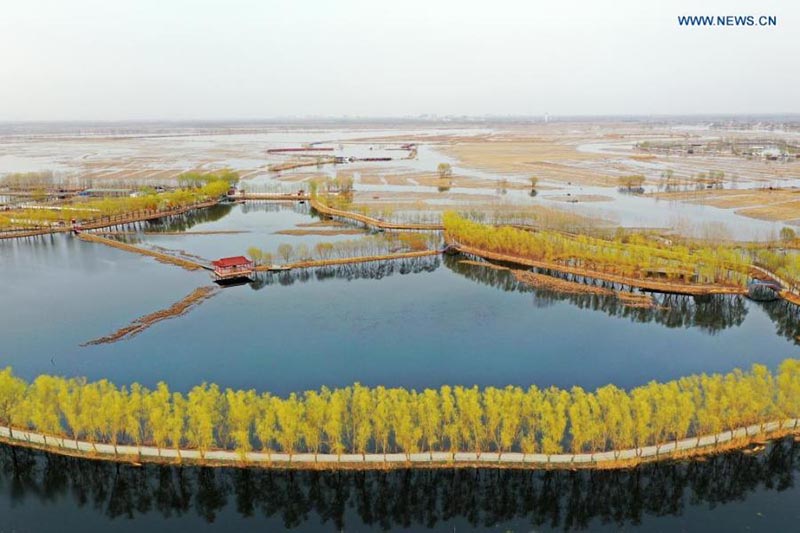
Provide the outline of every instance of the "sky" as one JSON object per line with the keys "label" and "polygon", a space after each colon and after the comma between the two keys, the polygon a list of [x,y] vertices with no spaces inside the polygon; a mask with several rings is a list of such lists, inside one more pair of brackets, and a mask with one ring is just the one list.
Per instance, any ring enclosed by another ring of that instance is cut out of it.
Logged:
{"label": "sky", "polygon": [[[33,120],[132,120],[248,119],[321,116],[512,115],[630,115],[800,113],[797,95],[800,84],[800,2],[788,0],[557,0],[407,0],[390,2],[382,0],[0,0],[0,121]],[[773,15],[779,20],[776,27],[680,27],[678,15]]]}

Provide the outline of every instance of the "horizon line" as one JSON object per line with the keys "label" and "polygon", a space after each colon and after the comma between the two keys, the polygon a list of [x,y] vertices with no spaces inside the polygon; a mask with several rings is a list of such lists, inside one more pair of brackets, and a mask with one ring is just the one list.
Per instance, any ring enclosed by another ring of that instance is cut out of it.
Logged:
{"label": "horizon line", "polygon": [[659,113],[645,114],[641,113],[621,114],[488,114],[440,114],[431,113],[412,115],[311,115],[307,116],[289,115],[282,115],[255,117],[250,118],[236,117],[213,118],[209,117],[179,118],[156,117],[140,118],[109,118],[105,119],[91,118],[23,119],[0,119],[0,124],[73,124],[77,123],[92,124],[137,123],[194,123],[198,122],[215,123],[275,122],[298,121],[376,121],[387,120],[410,121],[459,121],[524,120],[541,122],[583,119],[711,119],[800,118],[800,111],[789,111],[785,112],[723,112],[701,113]]}

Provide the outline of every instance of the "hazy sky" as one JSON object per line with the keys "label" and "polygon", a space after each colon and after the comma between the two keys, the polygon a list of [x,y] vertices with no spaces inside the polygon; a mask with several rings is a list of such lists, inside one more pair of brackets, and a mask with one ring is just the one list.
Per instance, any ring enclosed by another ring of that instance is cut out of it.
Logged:
{"label": "hazy sky", "polygon": [[[487,0],[476,2],[465,0],[318,0],[0,0],[0,120],[258,118],[317,115],[399,116],[423,114],[520,115],[743,113],[799,112],[800,1],[792,0],[709,1],[625,0]],[[776,15],[778,27],[678,27],[677,15]]]}

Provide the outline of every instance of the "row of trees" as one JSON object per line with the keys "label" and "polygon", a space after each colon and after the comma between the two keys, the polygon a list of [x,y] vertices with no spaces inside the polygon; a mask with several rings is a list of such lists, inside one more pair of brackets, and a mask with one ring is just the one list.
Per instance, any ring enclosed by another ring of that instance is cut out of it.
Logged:
{"label": "row of trees", "polygon": [[195,448],[202,454],[213,448],[234,449],[242,453],[257,449],[290,453],[412,453],[434,451],[515,451],[554,454],[569,450],[575,453],[623,449],[663,443],[695,435],[713,434],[747,425],[800,417],[800,360],[787,359],[775,375],[762,365],[754,365],[748,373],[737,369],[727,375],[697,375],[665,383],[654,382],[626,391],[610,384],[590,393],[577,386],[568,391],[557,388],[479,387],[445,386],[420,392],[398,388],[354,386],[292,394],[284,398],[250,390],[222,390],[215,385],[202,384],[185,393],[171,391],[163,381],[152,391],[136,383],[127,389],[102,380],[97,382],[41,375],[30,384],[12,374],[10,368],[0,372],[0,424],[19,429],[28,428],[67,439],[82,439],[113,444],[153,445],[159,448]]}
{"label": "row of trees", "polygon": [[235,171],[228,169],[224,169],[214,172],[185,172],[179,175],[176,179],[180,188],[201,188],[204,186],[216,181],[224,181],[229,185],[233,185],[239,182],[239,174]]}
{"label": "row of trees", "polygon": [[354,191],[354,179],[352,175],[348,175],[341,173],[337,173],[334,177],[316,178],[309,182],[309,188],[312,195],[323,193],[335,195],[340,194],[347,196]]}
{"label": "row of trees", "polygon": [[368,235],[360,239],[353,239],[328,242],[319,242],[312,247],[304,243],[294,246],[288,243],[279,244],[275,253],[255,247],[249,247],[246,254],[258,265],[273,265],[278,258],[285,264],[295,261],[325,260],[332,259],[378,255],[406,251],[418,251],[437,247],[440,242],[440,236],[431,233],[400,232]]}
{"label": "row of trees", "polygon": [[29,191],[38,189],[45,190],[54,188],[58,183],[52,170],[45,170],[47,171],[10,173],[0,178],[0,187],[15,190],[25,190]]}
{"label": "row of trees", "polygon": [[640,278],[654,275],[668,279],[680,279],[684,281],[738,285],[745,284],[749,276],[750,262],[746,253],[731,247],[721,246],[695,246],[691,248],[675,243],[657,239],[641,234],[624,234],[608,239],[543,230],[533,232],[506,226],[496,227],[476,223],[454,212],[445,212],[443,220],[447,237],[463,244],[490,251],[630,277]]}
{"label": "row of trees", "polygon": [[643,192],[643,186],[645,182],[645,176],[636,174],[638,175],[626,175],[618,177],[618,183],[621,190],[628,192]]}
{"label": "row of trees", "polygon": [[575,213],[541,205],[527,206],[522,206],[511,204],[501,204],[494,206],[489,206],[485,208],[465,210],[460,211],[458,215],[471,221],[494,225],[510,225],[535,227],[539,229],[549,229],[561,231],[592,233],[601,233],[604,228],[597,226],[601,221]]}
{"label": "row of trees", "polygon": [[73,219],[88,220],[144,211],[168,210],[220,197],[226,193],[230,185],[229,181],[222,179],[212,179],[206,176],[207,181],[202,184],[197,183],[187,188],[158,193],[154,190],[143,191],[134,196],[114,197],[95,199],[87,199],[73,198],[71,202],[60,204],[57,209],[16,209],[5,213],[5,218],[22,226],[40,225],[67,224]]}
{"label": "row of trees", "polygon": [[659,190],[666,192],[679,192],[684,191],[712,189],[719,189],[724,188],[725,172],[721,170],[711,170],[690,175],[676,176],[674,169],[665,169],[660,174],[660,180],[657,184]]}

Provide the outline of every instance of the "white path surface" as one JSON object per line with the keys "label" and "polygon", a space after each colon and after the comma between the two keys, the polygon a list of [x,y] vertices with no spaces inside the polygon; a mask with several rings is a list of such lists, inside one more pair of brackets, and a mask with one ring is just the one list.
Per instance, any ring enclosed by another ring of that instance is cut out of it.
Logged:
{"label": "white path surface", "polygon": [[[645,458],[671,455],[675,450],[682,451],[705,448],[740,438],[758,435],[761,428],[758,424],[712,435],[694,437],[642,448],[579,454],[536,454],[484,452],[479,454],[474,452],[391,453],[387,454],[323,454],[299,453],[295,454],[252,452],[245,454],[245,461],[255,464],[271,463],[276,464],[377,464],[442,463],[524,465],[602,464],[622,459]],[[32,431],[13,430],[13,435],[8,427],[0,426],[0,437],[13,441],[44,446],[55,452],[85,452],[103,456],[123,456],[127,459],[141,457],[178,459],[197,460],[203,459],[209,462],[225,464],[239,464],[243,459],[238,452],[227,450],[209,450],[202,458],[200,451],[193,449],[159,449],[149,446],[140,447],[125,445],[117,446],[116,452],[112,445],[48,436]],[[799,419],[789,419],[781,422],[777,421],[763,424],[763,435],[782,429],[794,430],[798,427]]]}

